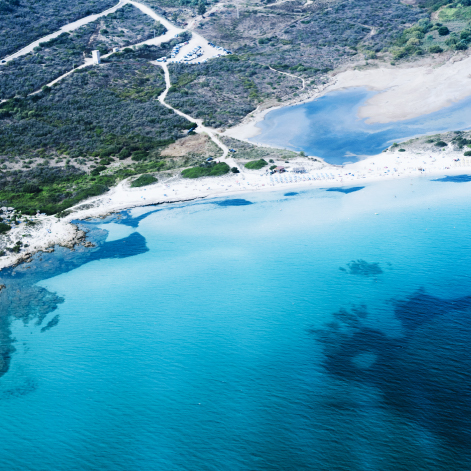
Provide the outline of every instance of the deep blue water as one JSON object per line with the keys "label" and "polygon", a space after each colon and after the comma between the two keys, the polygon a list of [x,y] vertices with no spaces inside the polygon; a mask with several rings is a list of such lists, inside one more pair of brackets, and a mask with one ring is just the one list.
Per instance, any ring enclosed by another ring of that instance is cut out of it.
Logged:
{"label": "deep blue water", "polygon": [[376,93],[362,88],[353,88],[348,90],[332,92],[315,100],[298,105],[282,108],[269,112],[257,126],[261,129],[261,134],[249,139],[253,142],[300,151],[304,151],[307,155],[320,157],[333,164],[339,164],[356,161],[365,156],[378,154],[395,142],[399,142],[418,135],[430,134],[452,130],[462,130],[471,128],[471,96],[439,111],[408,120],[386,123],[367,124],[364,119],[358,118],[358,109]]}
{"label": "deep blue water", "polygon": [[352,193],[305,190],[288,198],[283,193],[249,194],[237,200],[208,200],[181,205],[143,208],[84,224],[96,248],[61,249],[36,256],[34,262],[0,273],[0,309],[3,333],[1,346],[9,369],[0,379],[0,469],[11,470],[303,470],[470,470],[471,458],[471,350],[471,213],[469,209],[471,182],[451,182],[416,179],[372,184]]}
{"label": "deep blue water", "polygon": [[331,187],[325,190],[328,191],[332,191],[341,192],[346,194],[362,190],[365,187]]}
{"label": "deep blue water", "polygon": [[471,180],[471,176],[469,175],[451,175],[436,179],[433,181],[447,182],[452,182],[459,183],[470,182]]}

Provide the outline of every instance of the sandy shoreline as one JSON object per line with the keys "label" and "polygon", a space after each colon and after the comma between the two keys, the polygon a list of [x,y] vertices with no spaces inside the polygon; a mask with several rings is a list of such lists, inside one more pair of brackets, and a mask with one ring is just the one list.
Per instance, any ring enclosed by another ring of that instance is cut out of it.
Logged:
{"label": "sandy shoreline", "polygon": [[238,163],[241,174],[230,174],[220,177],[210,177],[193,180],[183,179],[177,175],[147,187],[131,188],[128,180],[123,181],[104,195],[87,200],[70,209],[71,213],[66,217],[59,220],[54,216],[40,216],[35,227],[28,227],[23,223],[13,228],[7,236],[11,245],[19,240],[29,245],[17,254],[11,253],[0,258],[0,270],[30,260],[33,255],[40,251],[50,251],[57,245],[72,248],[79,243],[87,245],[85,233],[71,222],[91,218],[102,217],[135,207],[186,202],[202,198],[237,197],[255,192],[312,189],[317,188],[362,186],[373,182],[405,178],[430,177],[471,173],[471,158],[463,158],[463,151],[454,151],[449,148],[444,151],[436,150],[420,153],[410,152],[385,152],[354,163],[339,167],[300,158],[290,162],[290,170],[301,165],[307,170],[303,175],[290,172],[270,177],[262,170],[248,170]]}

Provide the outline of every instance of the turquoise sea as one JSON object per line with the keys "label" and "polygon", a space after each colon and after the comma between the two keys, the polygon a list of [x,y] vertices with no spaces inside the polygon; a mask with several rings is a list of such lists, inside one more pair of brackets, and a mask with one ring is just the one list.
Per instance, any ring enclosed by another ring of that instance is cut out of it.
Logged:
{"label": "turquoise sea", "polygon": [[33,262],[0,272],[0,312],[4,374],[0,378],[0,469],[12,471],[91,470],[469,470],[471,466],[471,245],[470,178],[433,181],[418,178],[329,191],[322,189],[247,194],[233,199],[200,200],[186,204],[135,209],[109,218],[81,223],[97,247],[72,251],[58,247],[54,253],[37,254]]}
{"label": "turquoise sea", "polygon": [[298,151],[303,151],[308,155],[320,157],[333,164],[342,164],[346,162],[354,162],[366,156],[380,153],[394,142],[400,142],[416,136],[448,131],[471,129],[471,96],[436,112],[408,120],[385,123],[366,124],[366,120],[358,118],[358,110],[376,93],[363,88],[351,88],[346,90],[331,92],[315,100],[298,105],[273,110],[257,125],[261,130],[260,134],[249,140],[253,142]]}

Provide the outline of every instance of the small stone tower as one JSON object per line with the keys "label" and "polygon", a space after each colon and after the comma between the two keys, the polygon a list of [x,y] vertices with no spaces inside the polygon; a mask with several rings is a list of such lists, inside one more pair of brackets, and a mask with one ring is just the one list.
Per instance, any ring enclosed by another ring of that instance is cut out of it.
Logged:
{"label": "small stone tower", "polygon": [[92,53],[93,63],[95,64],[99,64],[101,63],[100,52],[99,50],[93,50]]}

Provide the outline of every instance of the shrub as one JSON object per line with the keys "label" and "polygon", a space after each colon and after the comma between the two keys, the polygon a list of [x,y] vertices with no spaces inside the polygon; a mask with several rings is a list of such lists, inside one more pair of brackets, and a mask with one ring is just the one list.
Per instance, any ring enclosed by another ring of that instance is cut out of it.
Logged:
{"label": "shrub", "polygon": [[471,156],[471,151],[465,151],[464,154],[464,156]]}
{"label": "shrub", "polygon": [[131,187],[133,188],[145,186],[149,185],[158,181],[153,175],[149,174],[143,174],[131,183]]}
{"label": "shrub", "polygon": [[445,36],[449,34],[450,32],[447,26],[441,26],[438,28],[438,32],[440,36]]}
{"label": "shrub", "polygon": [[269,164],[263,159],[259,159],[261,160],[247,162],[245,165],[245,168],[250,169],[258,170]]}
{"label": "shrub", "polygon": [[405,149],[402,148],[397,151],[401,152],[405,152]]}
{"label": "shrub", "polygon": [[101,150],[99,154],[101,158],[107,157],[118,154],[119,150],[117,147],[113,146],[112,146]]}
{"label": "shrub", "polygon": [[95,169],[91,171],[91,175],[94,176],[98,176],[102,171],[106,170],[106,167],[102,165],[95,168]]}
{"label": "shrub", "polygon": [[197,10],[199,15],[204,15],[206,12],[206,5],[205,7],[204,3],[199,3],[198,8]]}
{"label": "shrub", "polygon": [[118,155],[119,160],[123,160],[129,157],[131,154],[130,150],[126,148],[123,148]]}
{"label": "shrub", "polygon": [[136,151],[132,153],[132,160],[135,161],[141,161],[146,159],[147,157],[147,152],[143,151]]}
{"label": "shrub", "polygon": [[443,52],[443,50],[440,46],[436,45],[435,46],[431,46],[429,50],[432,53],[439,53]]}
{"label": "shrub", "polygon": [[460,39],[465,41],[470,39],[471,37],[471,32],[469,31],[461,31],[460,35]]}
{"label": "shrub", "polygon": [[231,167],[231,172],[234,173],[240,173],[239,169],[237,167],[233,167],[232,169]]}
{"label": "shrub", "polygon": [[24,193],[34,194],[35,193],[39,193],[41,190],[36,184],[32,183],[28,183],[24,185],[23,190]]}
{"label": "shrub", "polygon": [[0,234],[3,234],[7,232],[11,229],[11,226],[5,223],[1,222],[0,223]]}
{"label": "shrub", "polygon": [[270,165],[270,170],[274,170],[277,166],[276,165],[272,165],[271,167]]}
{"label": "shrub", "polygon": [[468,47],[464,41],[460,41],[460,42],[456,44],[455,49],[458,50],[466,50]]}
{"label": "shrub", "polygon": [[447,145],[447,143],[441,140],[439,142],[438,140],[435,144],[435,146],[440,147],[446,147]]}
{"label": "shrub", "polygon": [[222,162],[208,167],[195,167],[188,169],[182,170],[182,178],[197,178],[207,176],[218,176],[226,174],[230,171],[230,167],[226,163]]}

